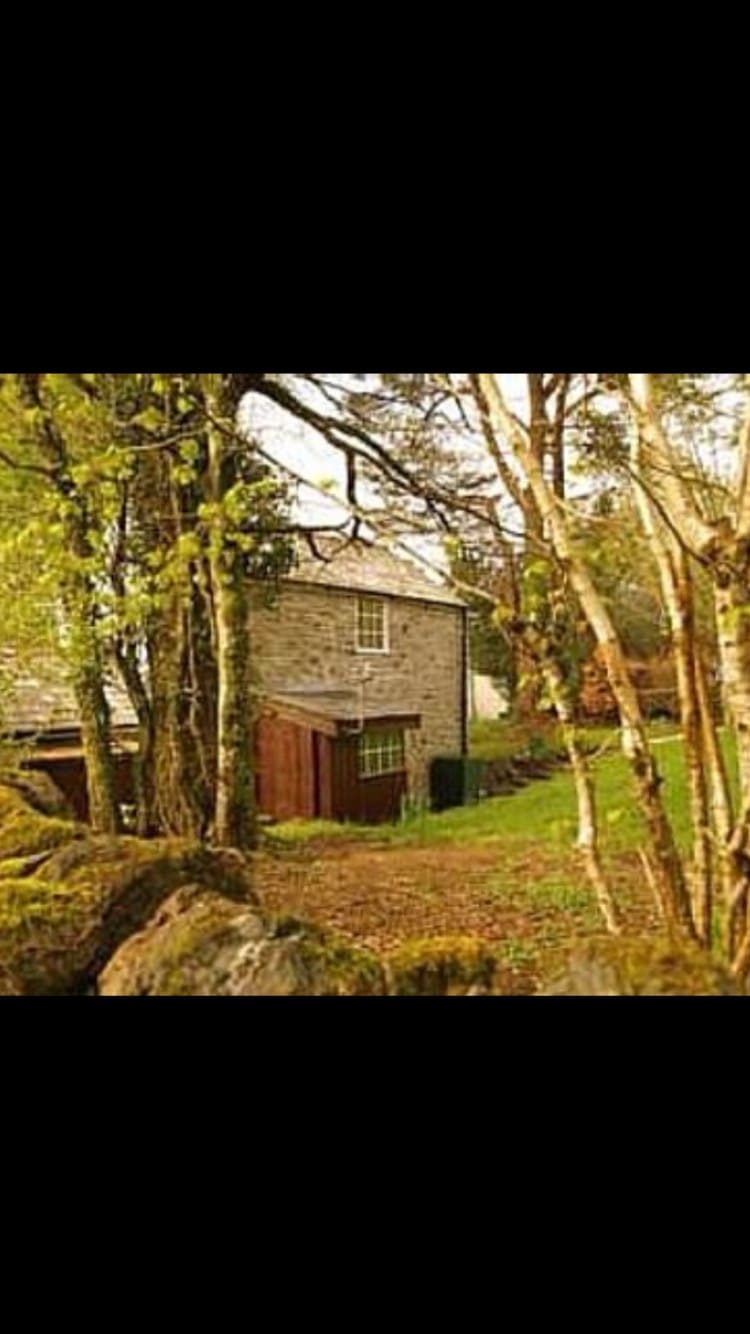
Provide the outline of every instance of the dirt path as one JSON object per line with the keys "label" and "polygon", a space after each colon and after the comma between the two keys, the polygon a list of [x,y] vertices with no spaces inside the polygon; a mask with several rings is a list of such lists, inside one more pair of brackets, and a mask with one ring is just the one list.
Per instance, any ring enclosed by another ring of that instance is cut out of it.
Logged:
{"label": "dirt path", "polygon": [[[263,903],[270,910],[308,917],[356,942],[382,952],[408,939],[447,935],[478,936],[498,944],[509,968],[517,973],[519,990],[533,989],[551,961],[575,939],[601,933],[601,924],[588,887],[579,871],[574,853],[498,849],[497,845],[394,846],[323,840],[279,853],[263,852],[256,857],[256,885]],[[613,869],[618,896],[630,928],[640,927],[653,922],[653,907],[640,884],[635,858],[623,857]]]}

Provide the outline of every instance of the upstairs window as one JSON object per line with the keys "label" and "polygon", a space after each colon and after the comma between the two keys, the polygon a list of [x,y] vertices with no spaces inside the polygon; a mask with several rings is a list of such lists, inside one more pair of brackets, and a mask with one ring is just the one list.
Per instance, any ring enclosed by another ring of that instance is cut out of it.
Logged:
{"label": "upstairs window", "polygon": [[387,616],[387,607],[384,599],[375,597],[363,597],[358,599],[357,612],[357,633],[356,640],[357,650],[361,652],[380,653],[388,653]]}
{"label": "upstairs window", "polygon": [[403,730],[366,731],[359,739],[359,777],[365,778],[401,772],[405,769],[404,735]]}

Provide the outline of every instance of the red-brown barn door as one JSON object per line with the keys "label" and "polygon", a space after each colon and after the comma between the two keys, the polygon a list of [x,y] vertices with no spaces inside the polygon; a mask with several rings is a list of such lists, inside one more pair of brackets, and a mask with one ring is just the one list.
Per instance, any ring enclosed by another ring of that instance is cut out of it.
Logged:
{"label": "red-brown barn door", "polygon": [[257,795],[259,810],[277,819],[314,818],[317,813],[315,759],[312,730],[275,716],[262,716],[256,729]]}

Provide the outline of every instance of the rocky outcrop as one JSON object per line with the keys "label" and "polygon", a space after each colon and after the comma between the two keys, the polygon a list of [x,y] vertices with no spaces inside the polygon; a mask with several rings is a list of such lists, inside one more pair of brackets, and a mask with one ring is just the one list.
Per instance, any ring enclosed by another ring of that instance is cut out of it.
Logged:
{"label": "rocky outcrop", "polygon": [[22,784],[0,783],[0,995],[87,994],[97,989],[105,995],[345,995],[385,994],[383,967],[374,956],[354,948],[303,922],[288,919],[272,922],[262,914],[252,888],[249,864],[239,852],[204,847],[184,840],[98,836],[56,813],[65,809],[44,783],[33,796],[47,806],[48,815],[31,806]]}
{"label": "rocky outcrop", "polygon": [[67,817],[66,801],[44,774],[3,773],[0,783],[0,990],[5,994],[70,994],[87,990],[121,943],[144,926],[162,901],[183,884],[196,883],[236,901],[254,903],[247,863],[239,853],[213,850],[181,840],[141,840],[123,837],[99,837]]}
{"label": "rocky outcrop", "polygon": [[727,970],[702,949],[660,937],[622,937],[617,939],[594,941],[575,950],[558,976],[539,993],[546,996],[646,996],[733,995],[740,994],[738,985]]}
{"label": "rocky outcrop", "polygon": [[136,839],[91,837],[55,850],[30,877],[0,879],[0,964],[22,994],[78,993],[87,989],[122,942],[143,927],[161,903],[182,884],[193,883],[245,902],[254,902],[247,865],[239,853],[211,850],[178,840],[141,841]]}
{"label": "rocky outcrop", "polygon": [[354,948],[306,923],[291,918],[269,923],[251,906],[234,903],[195,884],[181,888],[163,905],[143,931],[132,937],[118,950],[99,978],[98,993],[107,996],[137,995],[186,996],[346,996],[385,994],[385,975],[376,956]]}

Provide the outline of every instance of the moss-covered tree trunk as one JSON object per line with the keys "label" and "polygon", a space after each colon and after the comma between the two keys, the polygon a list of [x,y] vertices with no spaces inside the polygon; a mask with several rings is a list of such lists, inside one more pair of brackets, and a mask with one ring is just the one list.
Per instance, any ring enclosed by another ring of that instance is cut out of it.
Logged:
{"label": "moss-covered tree trunk", "polygon": [[228,569],[224,561],[215,573],[215,597],[217,609],[217,649],[219,684],[218,701],[218,739],[215,835],[217,844],[244,848],[252,846],[255,840],[255,818],[252,708],[249,677],[249,611],[247,582],[242,571]]}
{"label": "moss-covered tree trunk", "polygon": [[[81,726],[82,745],[85,759],[89,813],[89,820],[94,830],[105,833],[117,833],[120,828],[120,817],[116,796],[110,738],[109,708],[102,682],[101,666],[98,661],[95,647],[89,644],[85,656],[81,656],[73,667],[72,680]],[[77,635],[78,643],[88,638],[88,627],[83,634]]]}
{"label": "moss-covered tree trunk", "polygon": [[209,463],[212,509],[212,530],[210,542],[211,583],[215,615],[216,657],[218,678],[217,765],[214,838],[219,846],[251,847],[256,839],[255,781],[253,759],[253,725],[250,680],[250,615],[248,585],[241,549],[228,538],[224,504],[232,475],[226,443],[231,440],[240,395],[230,376],[203,375],[201,379],[207,408]]}
{"label": "moss-covered tree trunk", "polygon": [[96,631],[96,601],[90,568],[93,555],[86,497],[73,480],[68,444],[61,428],[43,393],[43,375],[22,373],[18,378],[20,394],[26,409],[28,422],[47,466],[47,476],[58,498],[65,539],[67,562],[62,581],[62,598],[67,624],[70,675],[79,716],[86,771],[90,823],[96,831],[115,834],[120,827],[110,740],[110,714],[105,689],[101,646]]}
{"label": "moss-covered tree trunk", "polygon": [[132,523],[142,549],[155,564],[151,607],[143,624],[148,668],[145,698],[140,688],[144,680],[121,663],[121,674],[139,719],[142,814],[138,826],[193,838],[206,838],[212,822],[215,798],[215,708],[216,678],[210,600],[201,575],[204,562],[196,539],[191,547],[189,558],[175,559],[178,548],[193,539],[198,509],[205,497],[199,483],[184,484],[177,479],[169,453],[154,451],[139,455],[132,487]]}

